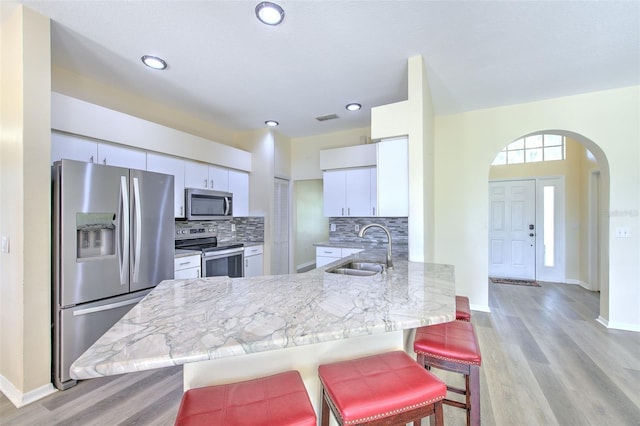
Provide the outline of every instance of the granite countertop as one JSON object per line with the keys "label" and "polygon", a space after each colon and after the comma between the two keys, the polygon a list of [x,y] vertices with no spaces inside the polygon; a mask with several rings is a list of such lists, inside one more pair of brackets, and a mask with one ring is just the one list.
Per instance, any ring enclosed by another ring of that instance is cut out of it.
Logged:
{"label": "granite countertop", "polygon": [[435,323],[452,321],[455,317],[454,266],[403,261],[395,261],[395,270],[367,277],[350,276],[329,273],[325,270],[349,259],[370,260],[384,260],[384,251],[372,250],[358,253],[318,269],[299,274],[238,278],[218,277],[163,281],[83,354],[71,366],[71,378],[86,379],[252,353],[414,328]]}

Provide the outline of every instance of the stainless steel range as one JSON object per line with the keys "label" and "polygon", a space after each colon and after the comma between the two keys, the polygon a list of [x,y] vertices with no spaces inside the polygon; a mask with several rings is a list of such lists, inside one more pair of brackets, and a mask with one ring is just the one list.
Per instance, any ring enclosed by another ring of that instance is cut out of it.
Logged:
{"label": "stainless steel range", "polygon": [[244,276],[243,266],[244,258],[244,244],[240,243],[236,243],[218,242],[216,226],[212,225],[200,223],[176,223],[175,233],[175,249],[197,250],[201,252],[201,268],[203,277],[223,276],[236,277],[240,277]]}

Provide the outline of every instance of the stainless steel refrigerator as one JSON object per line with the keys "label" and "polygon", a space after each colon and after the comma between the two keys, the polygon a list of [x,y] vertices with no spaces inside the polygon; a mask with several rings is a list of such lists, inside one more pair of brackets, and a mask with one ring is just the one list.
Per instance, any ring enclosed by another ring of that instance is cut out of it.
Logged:
{"label": "stainless steel refrigerator", "polygon": [[53,297],[53,365],[54,385],[61,390],[75,385],[69,374],[70,365],[90,346],[155,286],[163,280],[173,278],[174,240],[174,177],[169,175],[62,159],[52,167],[53,187],[53,261],[52,269]]}

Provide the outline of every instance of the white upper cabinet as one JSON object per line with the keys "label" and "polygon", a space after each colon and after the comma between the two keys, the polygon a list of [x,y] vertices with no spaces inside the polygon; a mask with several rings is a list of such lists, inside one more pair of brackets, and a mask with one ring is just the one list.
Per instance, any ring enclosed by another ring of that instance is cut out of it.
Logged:
{"label": "white upper cabinet", "polygon": [[219,191],[230,192],[229,189],[229,170],[223,167],[212,165],[208,165],[208,172],[209,184],[208,189]]}
{"label": "white upper cabinet", "polygon": [[185,174],[184,179],[185,187],[190,188],[208,189],[209,182],[208,179],[208,166],[207,164],[194,161],[185,160],[184,164],[185,166]]}
{"label": "white upper cabinet", "polygon": [[146,153],[145,151],[117,145],[112,144],[98,143],[98,164],[122,167],[141,170],[146,170]]}
{"label": "white upper cabinet", "polygon": [[64,159],[67,159],[86,162],[97,162],[97,142],[93,140],[59,132],[52,132],[51,137],[51,159],[52,164],[57,161]]}
{"label": "white upper cabinet", "polygon": [[233,216],[249,216],[249,174],[246,172],[235,170],[228,170],[228,192],[233,193]]}
{"label": "white upper cabinet", "polygon": [[185,162],[183,159],[166,155],[149,152],[147,155],[147,170],[172,175],[174,176],[174,216],[177,218],[185,218],[185,213],[184,205],[185,201]]}
{"label": "white upper cabinet", "polygon": [[375,168],[367,167],[362,168],[337,170],[328,170],[323,173],[324,211],[324,215],[330,217],[368,217],[373,215],[373,206],[371,200],[371,172],[375,173]]}
{"label": "white upper cabinet", "polygon": [[[321,150],[320,164],[323,170],[324,190],[324,215],[329,217],[362,216],[407,217],[409,212],[408,137],[400,137],[383,140],[377,143],[350,147]],[[375,161],[370,157],[373,148],[375,155]],[[373,163],[376,167],[361,167]]]}
{"label": "white upper cabinet", "polygon": [[69,134],[61,133],[53,131],[51,135],[51,155],[52,163],[62,159],[68,159],[87,162],[142,170],[146,170],[146,152],[142,150],[127,147],[119,145],[99,142],[86,138]]}
{"label": "white upper cabinet", "polygon": [[408,162],[408,141],[407,137],[384,140],[377,143],[377,215],[385,217],[405,217],[409,215],[409,185]]}
{"label": "white upper cabinet", "polygon": [[222,167],[193,161],[185,160],[185,186],[189,188],[194,188],[205,189],[228,192],[229,188],[229,169]]}

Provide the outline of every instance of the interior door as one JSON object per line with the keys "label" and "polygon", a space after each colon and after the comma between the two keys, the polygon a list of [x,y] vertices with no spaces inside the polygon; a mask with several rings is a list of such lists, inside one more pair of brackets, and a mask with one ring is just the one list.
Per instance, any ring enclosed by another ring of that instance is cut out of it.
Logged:
{"label": "interior door", "polygon": [[521,180],[519,181],[494,181],[489,183],[489,207],[489,276],[494,277],[525,279],[535,279],[536,232],[535,225],[535,180]]}

